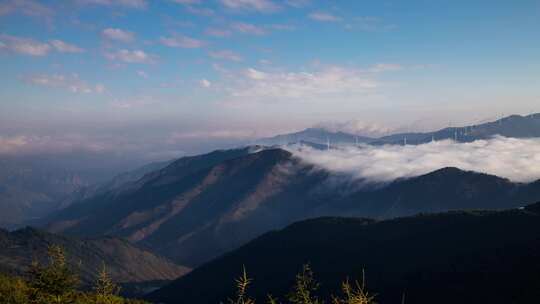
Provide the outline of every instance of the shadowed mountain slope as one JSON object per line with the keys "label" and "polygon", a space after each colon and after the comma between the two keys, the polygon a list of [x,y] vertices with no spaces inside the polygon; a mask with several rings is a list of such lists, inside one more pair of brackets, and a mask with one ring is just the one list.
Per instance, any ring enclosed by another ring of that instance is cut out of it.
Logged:
{"label": "shadowed mountain slope", "polygon": [[106,237],[84,240],[60,236],[32,228],[26,228],[10,232],[0,229],[0,271],[9,273],[22,274],[34,260],[45,262],[47,258],[47,253],[49,245],[58,245],[64,248],[70,263],[76,268],[80,270],[82,281],[87,284],[93,281],[104,262],[114,281],[121,283],[137,283],[151,281],[171,280],[189,272],[188,268],[176,265],[164,258],[155,255],[148,251],[135,246],[124,240],[111,237]]}
{"label": "shadowed mountain slope", "polygon": [[278,229],[298,220],[328,215],[386,218],[416,214],[422,212],[435,212],[463,209],[501,209],[518,207],[540,199],[540,183],[516,184],[499,177],[451,168],[446,168],[418,177],[396,181],[387,185],[367,185],[313,166],[280,149],[266,149],[252,154],[253,150],[241,149],[214,152],[210,154],[178,161],[159,171],[151,173],[120,191],[108,192],[68,208],[56,215],[49,224],[49,230],[82,237],[93,237],[103,235],[120,236],[132,242],[143,245],[183,265],[196,266],[237,247],[269,230]]}
{"label": "shadowed mountain slope", "polygon": [[234,281],[244,265],[254,280],[249,293],[262,303],[268,293],[283,298],[293,284],[295,275],[304,263],[310,263],[317,279],[321,282],[321,295],[338,290],[340,282],[346,278],[361,280],[363,270],[366,275],[368,289],[378,294],[377,303],[401,303],[404,296],[406,303],[532,303],[540,299],[540,224],[539,204],[525,208],[502,211],[461,211],[380,221],[349,218],[319,218],[296,223],[282,230],[270,232],[227,254],[208,263],[150,295],[148,299],[164,303],[218,303],[234,295],[235,289]]}

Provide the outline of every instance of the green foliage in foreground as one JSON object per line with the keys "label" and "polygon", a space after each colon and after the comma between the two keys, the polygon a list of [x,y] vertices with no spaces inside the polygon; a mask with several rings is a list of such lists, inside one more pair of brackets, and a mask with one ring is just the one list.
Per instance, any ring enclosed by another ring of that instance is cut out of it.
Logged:
{"label": "green foliage in foreground", "polygon": [[[347,278],[341,285],[341,293],[336,296],[332,296],[331,299],[326,300],[318,298],[316,295],[319,285],[314,278],[314,274],[309,265],[304,265],[302,270],[296,277],[295,283],[291,291],[287,297],[288,302],[283,302],[278,299],[268,294],[267,304],[322,304],[326,303],[335,304],[376,304],[375,300],[375,296],[370,294],[366,289],[364,279],[360,282],[356,281],[352,285]],[[252,279],[248,277],[245,268],[242,274],[236,281],[237,289],[237,294],[235,299],[229,299],[229,304],[256,304],[255,300],[251,299],[248,295],[247,291]]]}
{"label": "green foliage in foreground", "polygon": [[[63,249],[57,246],[50,246],[49,251],[49,261],[44,266],[35,261],[24,278],[4,275],[0,274],[0,304],[144,304],[144,301],[123,298],[118,295],[120,289],[110,278],[104,264],[98,275],[93,287],[92,291],[82,291],[77,288],[79,284],[78,275],[68,265]],[[374,297],[367,292],[362,279],[362,283],[356,282],[352,284],[347,280],[342,283],[342,289],[340,294],[326,301],[315,296],[320,285],[315,281],[313,272],[309,265],[304,265],[303,269],[296,277],[295,284],[286,298],[287,303],[268,295],[267,304],[375,304]],[[252,281],[244,268],[242,275],[236,281],[237,290],[235,299],[229,299],[229,304],[256,304],[256,300],[249,298],[248,289]]]}
{"label": "green foliage in foreground", "polygon": [[119,288],[110,278],[104,265],[102,269],[99,273],[92,292],[87,292],[77,289],[79,282],[78,275],[68,266],[64,252],[62,248],[58,246],[51,246],[49,249],[49,261],[44,266],[35,261],[31,266],[25,278],[16,277],[12,277],[0,274],[0,304],[142,304],[142,301],[126,299],[118,296]]}

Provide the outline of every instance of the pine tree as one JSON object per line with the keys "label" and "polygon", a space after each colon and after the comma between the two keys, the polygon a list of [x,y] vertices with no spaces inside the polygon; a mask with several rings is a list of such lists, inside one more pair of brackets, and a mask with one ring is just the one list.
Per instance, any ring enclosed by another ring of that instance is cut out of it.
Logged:
{"label": "pine tree", "polygon": [[44,266],[37,262],[33,262],[28,273],[30,278],[29,283],[31,290],[30,301],[37,304],[46,303],[56,303],[61,304],[68,303],[72,303],[79,280],[77,275],[71,270],[67,264],[63,248],[57,245],[53,245],[48,248],[49,258],[48,264]]}
{"label": "pine tree", "polygon": [[309,264],[305,264],[302,269],[300,273],[296,275],[296,282],[292,292],[289,295],[289,301],[294,304],[319,304],[323,303],[313,294],[319,289],[319,284],[315,281],[313,272]]}

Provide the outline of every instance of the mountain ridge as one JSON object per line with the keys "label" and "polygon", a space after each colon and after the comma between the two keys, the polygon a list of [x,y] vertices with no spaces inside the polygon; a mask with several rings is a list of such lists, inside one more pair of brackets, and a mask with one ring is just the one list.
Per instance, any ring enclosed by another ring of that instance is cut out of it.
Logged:
{"label": "mountain ridge", "polygon": [[401,302],[405,293],[407,303],[477,303],[487,301],[491,303],[529,303],[539,296],[540,281],[537,276],[540,265],[540,202],[523,208],[500,211],[457,211],[384,220],[326,217],[306,220],[292,224],[283,229],[269,232],[232,251],[200,267],[189,274],[150,294],[148,299],[165,303],[190,303],[196,299],[196,303],[217,303],[233,295],[235,290],[234,281],[244,266],[254,279],[248,294],[258,300],[265,300],[267,293],[279,297],[287,294],[301,265],[309,262],[321,286],[321,295],[339,289],[339,283],[346,278],[361,280],[365,271],[368,289],[377,295],[377,301],[383,303]]}

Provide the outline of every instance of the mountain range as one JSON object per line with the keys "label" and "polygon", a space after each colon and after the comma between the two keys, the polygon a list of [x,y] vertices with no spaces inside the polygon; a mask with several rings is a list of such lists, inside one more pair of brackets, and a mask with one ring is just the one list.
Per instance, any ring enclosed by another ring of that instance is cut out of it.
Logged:
{"label": "mountain range", "polygon": [[281,228],[296,221],[321,216],[355,216],[379,218],[392,218],[420,213],[467,209],[502,209],[519,207],[540,199],[540,181],[526,184],[517,183],[495,176],[451,168],[444,168],[428,174],[381,185],[367,185],[362,181],[355,181],[305,162],[284,150],[277,148],[250,147],[239,149],[216,151],[205,155],[183,158],[158,171],[149,174],[119,191],[109,191],[73,205],[46,219],[46,227],[51,231],[81,237],[92,237],[106,235],[122,237],[132,242],[146,247],[182,265],[197,266],[239,246],[265,232]]}
{"label": "mountain range", "polygon": [[279,135],[254,141],[255,144],[270,145],[283,145],[302,141],[326,146],[328,142],[333,145],[336,144],[354,144],[358,143],[378,145],[387,144],[419,144],[431,142],[433,140],[453,139],[459,142],[471,142],[475,140],[490,138],[495,135],[499,135],[507,137],[520,138],[540,137],[540,113],[527,115],[528,116],[513,115],[505,117],[495,121],[480,124],[457,127],[450,127],[431,132],[414,132],[398,133],[380,137],[377,138],[339,131],[333,131],[323,128],[310,128],[297,132]]}
{"label": "mountain range", "polygon": [[[131,170],[122,170],[126,172],[113,177],[120,170],[112,165],[118,161],[97,160],[95,156],[83,155],[78,158],[72,155],[48,156],[1,156],[0,161],[0,206],[4,211],[0,216],[0,227],[15,228],[29,224],[33,225],[35,220],[70,205],[126,185],[141,178],[146,174],[163,168],[172,162],[170,161],[153,163]],[[302,131],[253,141],[257,143],[268,146],[296,143],[300,143],[318,149],[326,149],[328,142],[332,145],[361,143],[377,145],[384,144],[417,144],[437,140],[453,138],[459,141],[472,141],[476,139],[484,139],[497,134],[510,137],[540,137],[540,114],[532,114],[527,116],[513,115],[493,122],[456,128],[448,128],[433,132],[421,133],[402,133],[376,138],[372,138],[344,132],[334,132],[319,128],[309,128]]]}
{"label": "mountain range", "polygon": [[282,230],[269,232],[243,246],[204,265],[148,296],[149,300],[161,303],[220,303],[234,296],[236,289],[234,279],[238,277],[244,267],[253,280],[247,294],[262,303],[269,294],[282,299],[291,291],[296,274],[304,264],[310,264],[320,285],[319,295],[329,296],[331,292],[339,290],[339,284],[347,278],[361,282],[365,274],[367,288],[376,298],[377,303],[536,303],[540,297],[540,203],[522,208],[503,211],[460,211],[379,221],[370,219],[325,217],[298,222]]}

